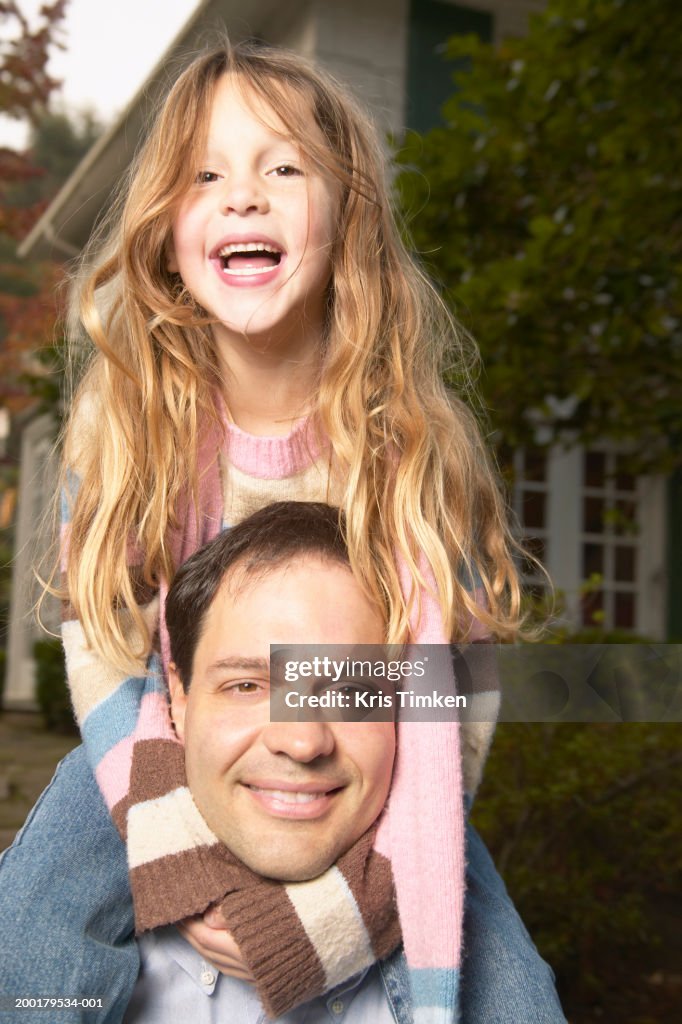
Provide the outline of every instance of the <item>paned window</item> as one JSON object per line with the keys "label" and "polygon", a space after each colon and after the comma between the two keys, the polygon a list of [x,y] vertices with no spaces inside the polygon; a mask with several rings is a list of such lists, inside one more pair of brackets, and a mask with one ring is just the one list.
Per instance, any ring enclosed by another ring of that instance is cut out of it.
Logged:
{"label": "paned window", "polygon": [[582,520],[580,537],[582,576],[584,581],[594,580],[596,585],[583,595],[581,606],[582,625],[589,626],[602,621],[611,628],[634,630],[636,626],[639,601],[638,572],[641,563],[638,479],[628,472],[623,455],[603,450],[590,450],[583,453],[582,506]]}
{"label": "paned window", "polygon": [[[624,630],[660,639],[665,633],[665,482],[661,477],[635,477],[629,470],[625,454],[605,445],[591,449],[529,449],[513,452],[513,475],[512,502],[523,544],[543,563],[565,600],[567,618],[576,629],[600,626],[607,630]],[[540,598],[547,585],[532,563],[520,566],[527,591]]]}

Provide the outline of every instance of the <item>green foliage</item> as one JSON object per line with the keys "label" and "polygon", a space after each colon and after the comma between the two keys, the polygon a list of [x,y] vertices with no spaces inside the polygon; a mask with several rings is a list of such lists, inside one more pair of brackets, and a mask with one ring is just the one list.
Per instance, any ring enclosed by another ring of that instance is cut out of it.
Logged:
{"label": "green foliage", "polygon": [[63,649],[59,639],[37,641],[34,646],[34,657],[36,665],[36,696],[46,727],[51,730],[62,733],[77,733],[77,728],[74,721],[66,678]]}
{"label": "green foliage", "polygon": [[66,339],[60,333],[54,340],[38,349],[34,353],[35,362],[32,370],[21,374],[19,379],[37,403],[35,408],[38,414],[50,413],[56,423],[60,423],[65,411],[64,404],[66,380]]}
{"label": "green foliage", "polygon": [[[652,904],[674,900],[682,881],[682,810],[678,799],[682,783],[682,726],[666,724],[506,724],[500,725],[473,816],[506,880],[511,895],[541,952],[554,966],[564,1000],[575,1006],[587,1001],[609,1010],[608,1020],[631,1021],[633,989],[642,988],[642,974],[656,969],[663,922],[650,912]],[[623,1013],[612,1000],[614,991],[623,997]]]}
{"label": "green foliage", "polygon": [[544,13],[531,19],[529,35],[496,49],[471,37],[450,40],[449,57],[468,60],[468,70],[455,75],[458,92],[443,108],[448,124],[423,137],[408,135],[398,160],[405,166],[396,185],[417,246],[444,287],[446,298],[480,341],[485,371],[481,384],[494,426],[511,447],[561,437],[587,444],[606,437],[631,442],[637,455],[632,467],[666,470],[682,462],[682,173],[682,63],[679,59],[682,7],[676,0],[550,0]]}
{"label": "green foliage", "polygon": [[102,126],[92,112],[53,111],[47,109],[32,126],[29,141],[28,155],[40,173],[23,180],[12,189],[11,199],[16,205],[27,206],[51,199],[95,142],[102,132]]}
{"label": "green foliage", "polygon": [[[28,399],[38,399],[37,412],[49,412],[59,419],[64,378],[64,341],[61,330],[54,327],[58,318],[55,298],[59,288],[58,274],[53,266],[24,262],[17,258],[13,241],[0,233],[0,293],[6,293],[4,300],[0,295],[0,337],[4,334],[4,363],[0,360],[0,369],[4,370],[6,383]],[[29,152],[31,159],[40,172],[13,185],[8,193],[16,209],[40,210],[54,195],[100,134],[102,127],[91,114],[70,114],[45,110],[32,126]],[[17,297],[22,301],[10,302],[9,295]]]}
{"label": "green foliage", "polygon": [[[3,20],[3,32],[0,38],[0,108],[5,116],[34,126],[45,111],[51,94],[59,84],[48,72],[49,60],[55,47],[60,48],[57,33],[64,17],[67,0],[59,0],[42,4],[38,13],[38,23],[32,27],[17,0],[4,0],[0,5],[0,14]],[[19,238],[27,229],[40,211],[24,208],[16,208],[8,199],[13,185],[39,175],[40,171],[25,153],[0,146],[0,233]]]}
{"label": "green foliage", "polygon": [[[648,986],[645,979],[673,963],[680,949],[669,937],[677,928],[673,902],[682,882],[682,810],[678,799],[682,780],[682,724],[631,723],[504,723],[499,726],[472,817],[484,837],[514,901],[538,948],[555,970],[564,1009],[575,1024],[598,1013],[627,1024],[669,1021],[665,991]],[[636,644],[650,642],[630,632],[592,627],[573,632],[561,620],[565,596],[558,590],[551,606],[541,600],[526,606],[531,618],[542,631],[543,644]]]}

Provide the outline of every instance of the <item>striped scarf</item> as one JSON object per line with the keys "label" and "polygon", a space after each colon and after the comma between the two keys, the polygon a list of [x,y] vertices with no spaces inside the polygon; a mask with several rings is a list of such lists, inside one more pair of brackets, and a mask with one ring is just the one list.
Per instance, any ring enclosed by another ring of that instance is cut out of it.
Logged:
{"label": "striped scarf", "polygon": [[[176,796],[171,824],[182,832],[194,824],[198,846],[193,850],[138,865],[131,874],[137,926],[140,931],[175,920],[179,890],[186,901],[183,916],[204,908],[219,895],[219,908],[254,978],[263,1009],[274,1018],[328,990],[393,952],[401,941],[390,863],[373,848],[377,827],[370,828],[326,873],[312,880],[287,884],[262,878],[243,865],[210,833],[189,795],[185,775],[183,747],[178,742],[156,740],[135,752],[137,767],[130,796],[132,804],[147,802],[156,788],[161,806],[169,790]],[[182,792],[185,805],[181,816],[176,798]],[[150,789],[150,774],[158,783]]]}

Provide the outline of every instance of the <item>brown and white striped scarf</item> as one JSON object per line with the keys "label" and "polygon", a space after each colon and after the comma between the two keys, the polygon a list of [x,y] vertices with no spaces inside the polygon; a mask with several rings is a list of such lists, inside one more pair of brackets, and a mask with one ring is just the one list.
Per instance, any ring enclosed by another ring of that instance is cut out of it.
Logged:
{"label": "brown and white striped scarf", "polygon": [[[177,918],[177,881],[184,881],[188,896],[187,916],[196,912],[197,905],[211,903],[217,890],[225,894],[218,905],[248,967],[255,978],[257,990],[265,1011],[274,1018],[336,985],[393,952],[402,941],[390,862],[373,848],[377,826],[376,822],[333,866],[317,878],[303,882],[285,883],[262,878],[240,862],[223,846],[212,846],[204,859],[201,845],[183,858],[183,853],[138,865],[130,872],[139,931]],[[154,799],[169,792],[182,793],[187,810],[187,824],[200,815],[187,787],[182,744],[170,740],[149,740],[148,758],[140,748],[136,764],[147,768],[134,773],[129,797],[132,805]],[[172,909],[164,907],[163,892],[174,892]],[[169,745],[161,757],[158,743]],[[153,767],[163,764],[163,772],[156,773]],[[177,815],[177,795],[173,805],[173,815]],[[205,897],[196,890],[205,885]]]}

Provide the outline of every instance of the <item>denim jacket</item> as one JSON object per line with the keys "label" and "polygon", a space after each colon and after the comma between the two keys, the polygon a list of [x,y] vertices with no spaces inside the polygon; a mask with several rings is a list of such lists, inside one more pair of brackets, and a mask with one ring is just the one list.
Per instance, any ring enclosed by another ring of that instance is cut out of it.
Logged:
{"label": "denim jacket", "polygon": [[402,946],[387,958],[379,963],[383,984],[393,1016],[397,1024],[413,1024],[413,1015],[407,963]]}

